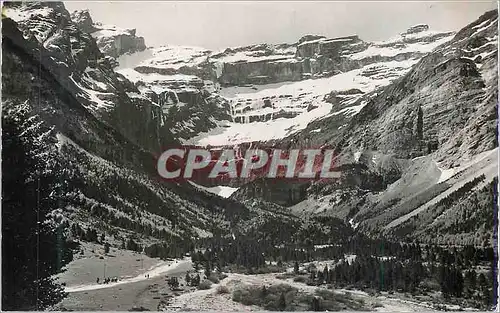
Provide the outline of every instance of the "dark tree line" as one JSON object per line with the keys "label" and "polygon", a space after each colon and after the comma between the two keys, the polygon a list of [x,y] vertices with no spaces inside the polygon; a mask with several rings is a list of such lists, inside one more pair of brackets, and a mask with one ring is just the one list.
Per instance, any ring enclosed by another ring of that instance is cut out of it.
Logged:
{"label": "dark tree line", "polygon": [[[278,267],[283,267],[283,263],[293,264],[295,274],[299,274],[299,264],[316,260],[333,260],[337,264],[330,268],[310,269],[306,282],[313,285],[330,284],[343,287],[352,287],[377,291],[389,291],[417,293],[422,292],[440,291],[445,298],[465,298],[473,300],[485,306],[492,306],[496,281],[492,273],[485,273],[480,269],[489,265],[495,269],[495,255],[492,247],[478,247],[470,245],[461,247],[454,247],[394,242],[382,238],[376,239],[368,238],[357,233],[336,243],[316,247],[312,244],[321,234],[316,237],[315,232],[311,232],[311,240],[276,246],[270,245],[263,241],[256,241],[251,235],[245,236],[236,234],[231,240],[218,240],[209,244],[207,250],[191,253],[192,260],[196,267],[211,268],[217,267],[221,269],[229,265],[235,265],[247,268],[249,273],[256,272],[261,268],[269,267],[269,261],[276,261]],[[345,255],[354,255],[355,259],[350,262],[345,260]]]}
{"label": "dark tree line", "polygon": [[61,221],[61,213],[66,204],[65,194],[69,189],[67,185],[68,175],[67,168],[58,161],[58,157],[51,147],[56,147],[50,139],[52,135],[36,117],[31,116],[28,105],[22,104],[11,107],[7,104],[3,104],[2,119],[2,310],[43,310],[62,300],[65,295],[62,287],[51,277],[62,270],[63,266],[72,260],[71,244],[65,239],[65,230],[68,225]]}

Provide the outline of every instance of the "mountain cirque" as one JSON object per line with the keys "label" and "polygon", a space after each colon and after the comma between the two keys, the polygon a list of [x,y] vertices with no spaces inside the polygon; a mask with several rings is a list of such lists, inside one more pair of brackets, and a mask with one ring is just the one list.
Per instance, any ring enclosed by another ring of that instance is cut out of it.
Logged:
{"label": "mountain cirque", "polygon": [[[62,105],[53,111],[42,109],[44,119],[57,126],[60,133],[81,148],[108,160],[120,156],[119,163],[154,176],[153,159],[143,161],[168,145],[191,144],[206,146],[234,146],[236,150],[252,145],[290,147],[335,147],[339,154],[338,163],[343,173],[342,179],[332,184],[274,184],[265,180],[233,183],[238,189],[229,200],[220,199],[221,209],[254,198],[300,216],[312,215],[335,215],[359,230],[374,235],[381,231],[390,236],[399,236],[446,242],[452,235],[464,242],[482,242],[492,236],[491,227],[487,223],[491,185],[497,169],[495,155],[498,144],[495,135],[497,87],[497,11],[489,12],[457,32],[433,31],[426,25],[416,25],[387,41],[367,42],[355,35],[336,38],[308,35],[291,44],[262,44],[211,51],[203,48],[170,46],[148,47],[135,31],[95,23],[87,11],[68,13],[60,3],[45,4],[9,4],[5,14],[12,19],[4,21],[4,35],[13,45],[33,52],[21,55],[44,67],[51,77],[48,90],[66,90],[56,95],[64,103],[73,103],[71,108]],[[201,208],[209,201],[208,194],[191,185],[168,187],[189,196],[199,193]],[[199,229],[206,227],[208,212],[200,209],[203,222],[196,224]],[[17,66],[16,51],[11,60],[4,61],[4,68]],[[13,79],[12,86],[19,80],[30,90],[29,76]],[[472,197],[479,206],[472,212],[466,208]],[[184,221],[186,230],[189,218],[193,213],[186,213]],[[461,224],[476,225],[480,231],[474,230]],[[428,237],[430,232],[438,232],[439,236]],[[443,215],[451,222],[441,223]],[[458,233],[451,228],[460,224]],[[223,190],[214,185],[210,190]],[[116,143],[125,148],[115,149]]]}

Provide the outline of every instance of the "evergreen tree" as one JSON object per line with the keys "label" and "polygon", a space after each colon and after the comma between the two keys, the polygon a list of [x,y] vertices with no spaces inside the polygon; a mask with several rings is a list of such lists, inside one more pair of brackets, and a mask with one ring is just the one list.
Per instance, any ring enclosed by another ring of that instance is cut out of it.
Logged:
{"label": "evergreen tree", "polygon": [[476,288],[477,276],[475,270],[470,270],[465,273],[464,282],[465,289],[468,297],[472,297],[472,296],[474,293]]}
{"label": "evergreen tree", "polygon": [[329,281],[329,270],[327,265],[325,265],[323,272],[323,278],[327,284]]}
{"label": "evergreen tree", "polygon": [[314,281],[316,278],[316,270],[313,269],[312,271],[311,269],[310,276],[311,281]]}
{"label": "evergreen tree", "polygon": [[170,277],[168,281],[169,282],[167,282],[171,289],[175,289],[179,287],[179,282],[177,277]]}
{"label": "evergreen tree", "polygon": [[445,265],[441,265],[439,269],[439,280],[441,288],[442,293],[445,298],[449,296],[450,292],[451,292],[449,284],[450,282],[449,270],[448,269]]}
{"label": "evergreen tree", "polygon": [[486,276],[482,273],[481,273],[478,275],[477,282],[479,289],[482,293],[484,293],[488,286],[488,281],[487,283]]}
{"label": "evergreen tree", "polygon": [[138,251],[140,251],[140,248],[138,244],[131,238],[129,238],[128,242],[127,240],[127,244],[126,246],[127,250]]}
{"label": "evergreen tree", "polygon": [[264,298],[268,295],[268,291],[265,285],[264,286],[263,285],[261,289],[261,293],[260,297],[262,298]]}
{"label": "evergreen tree", "polygon": [[211,270],[210,263],[211,262],[207,261],[205,263],[204,269],[204,273],[207,278],[210,277],[211,273]]}
{"label": "evergreen tree", "polygon": [[417,139],[422,140],[423,138],[423,111],[421,106],[419,105],[417,113]]}
{"label": "evergreen tree", "polygon": [[65,206],[67,186],[65,177],[70,169],[60,165],[54,143],[50,141],[50,131],[43,129],[43,124],[35,116],[30,117],[29,105],[17,104],[14,108],[3,102],[2,119],[2,310],[43,310],[62,300],[65,295],[62,287],[51,277],[62,269],[65,264],[71,261],[72,255],[65,238],[65,227],[57,217]]}
{"label": "evergreen tree", "polygon": [[85,235],[85,240],[89,242],[98,242],[98,236],[97,231],[93,228],[88,228]]}
{"label": "evergreen tree", "polygon": [[196,287],[197,286],[199,285],[201,279],[199,274],[196,275],[196,276],[192,278],[191,283],[191,285]]}
{"label": "evergreen tree", "polygon": [[320,303],[319,298],[315,296],[315,297],[312,298],[311,309],[311,311],[321,311],[320,308]]}
{"label": "evergreen tree", "polygon": [[105,242],[104,245],[104,253],[107,254],[110,252],[110,244],[107,242]]}
{"label": "evergreen tree", "polygon": [[317,280],[319,284],[322,284],[324,280],[323,272],[321,271],[317,271]]}
{"label": "evergreen tree", "polygon": [[285,311],[286,309],[286,301],[285,294],[282,292],[279,298],[278,303],[278,309],[281,311]]}

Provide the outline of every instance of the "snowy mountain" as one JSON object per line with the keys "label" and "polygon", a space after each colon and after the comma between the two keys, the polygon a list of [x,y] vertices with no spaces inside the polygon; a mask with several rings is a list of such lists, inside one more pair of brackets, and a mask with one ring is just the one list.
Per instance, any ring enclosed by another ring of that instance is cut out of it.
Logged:
{"label": "snowy mountain", "polygon": [[[485,310],[493,308],[496,283],[494,217],[498,179],[497,105],[498,93],[498,11],[489,11],[457,32],[437,32],[420,23],[383,42],[367,42],[352,34],[334,39],[310,34],[293,43],[261,44],[211,51],[203,48],[171,46],[150,47],[132,30],[94,22],[88,11],[69,12],[59,2],[7,2],[2,7],[2,187],[2,229],[9,231],[3,240],[2,285],[2,307],[23,310],[206,310],[343,311]],[[250,147],[290,149],[318,148],[334,149],[340,179],[308,181],[257,177],[230,180],[226,185],[212,181],[165,181],[157,174],[157,159],[162,150],[185,144],[203,146],[217,152],[229,145],[239,156]]]}
{"label": "snowy mountain", "polygon": [[103,25],[99,23],[94,23],[88,10],[84,10],[82,11],[76,11],[71,14],[71,19],[79,29],[86,33],[90,33],[98,45],[100,50],[105,54],[115,58],[126,53],[131,53],[146,50],[145,42],[143,37],[136,37],[136,29],[121,29],[111,25]]}
{"label": "snowy mountain", "polygon": [[[321,36],[306,36],[293,44],[265,44],[234,48],[214,52],[203,48],[167,46],[158,48],[149,48],[141,52],[122,55],[118,60],[119,66],[115,69],[137,85],[143,95],[156,97],[170,91],[178,95],[197,94],[206,91],[219,96],[218,105],[210,107],[213,114],[203,114],[204,118],[196,115],[173,128],[185,142],[200,145],[224,145],[284,138],[306,127],[309,122],[333,114],[353,115],[360,109],[360,105],[351,108],[352,103],[363,94],[385,85],[404,74],[425,54],[452,38],[453,32],[429,32],[427,24],[410,28],[397,37],[385,42],[372,43],[364,42],[356,36],[328,39]],[[342,94],[340,103],[334,105],[324,98],[335,90]],[[194,106],[188,101],[182,101],[173,96],[173,102],[181,101],[181,106]],[[193,115],[201,109],[197,108],[192,110]],[[263,127],[268,131],[262,132]]]}
{"label": "snowy mountain", "polygon": [[[344,176],[337,184],[291,184],[269,185],[266,180],[233,184],[238,190],[223,186],[169,185],[175,194],[191,195],[182,200],[189,204],[192,193],[201,199],[195,207],[202,213],[215,198],[221,200],[219,214],[232,216],[222,208],[254,197],[290,208],[295,214],[310,213],[335,215],[369,233],[383,228],[392,233],[418,212],[426,211],[432,204],[484,172],[485,176],[474,190],[484,190],[494,176],[489,162],[479,156],[498,147],[493,135],[497,78],[495,74],[497,49],[496,12],[489,12],[457,33],[432,31],[427,25],[414,25],[394,38],[380,42],[366,42],[354,35],[337,38],[308,35],[291,44],[263,44],[212,51],[203,48],[168,46],[146,48],[144,40],[133,31],[95,23],[87,11],[68,13],[60,3],[7,5],[4,36],[11,46],[4,67],[14,73],[22,69],[21,83],[36,96],[29,73],[40,63],[49,80],[36,83],[58,86],[48,90],[46,109],[36,110],[49,125],[56,125],[58,142],[74,147],[84,156],[105,159],[115,171],[125,166],[150,178],[154,173],[154,156],[164,147],[184,143],[206,146],[247,145],[253,143],[291,147],[332,146],[337,148]],[[34,65],[28,69],[17,68],[19,61],[17,46],[24,50],[22,57]],[[230,191],[230,201],[211,197],[205,190],[216,193]],[[13,86],[6,97],[27,99]],[[433,189],[423,192],[429,199],[414,195],[414,190],[422,191],[423,186]],[[8,75],[5,84],[16,85],[17,77]],[[404,235],[420,233],[426,222]],[[202,219],[196,220],[198,230],[204,228]],[[425,169],[422,179],[416,174]],[[160,204],[169,202],[161,196]],[[120,194],[126,204],[127,195]],[[243,213],[248,209],[239,204]]]}
{"label": "snowy mountain", "polygon": [[[343,171],[343,178],[335,184],[304,184],[298,187],[300,197],[289,201],[281,188],[262,180],[241,188],[232,197],[245,200],[249,195],[288,206],[297,214],[326,214],[340,217],[366,232],[377,234],[382,230],[386,234],[444,243],[454,242],[471,243],[492,242],[492,215],[493,191],[498,171],[496,129],[498,88],[497,67],[498,44],[497,11],[490,11],[458,32],[454,37],[438,47],[418,61],[400,78],[387,85],[353,100],[351,107],[358,108],[355,117],[348,119],[338,114],[319,119],[308,124],[307,128],[283,140],[279,144],[290,143],[292,147],[318,146],[327,143],[339,151],[337,163]],[[332,92],[331,102],[346,96]],[[261,195],[254,191],[265,190]]]}
{"label": "snowy mountain", "polygon": [[[10,3],[5,7],[2,31],[3,38],[2,91],[3,114],[14,117],[19,110],[29,112],[30,120],[36,121],[36,133],[46,139],[43,144],[47,151],[53,151],[57,157],[53,160],[57,166],[71,173],[67,182],[73,189],[67,196],[69,203],[63,212],[65,218],[85,229],[95,228],[115,234],[116,238],[132,236],[145,244],[156,242],[196,239],[218,228],[226,230],[232,218],[244,219],[249,211],[242,205],[230,200],[224,200],[189,184],[163,183],[157,177],[155,156],[161,147],[179,143],[168,129],[164,114],[159,105],[142,96],[137,88],[123,76],[113,71],[109,59],[100,52],[94,38],[88,33],[83,32],[71,21],[70,16],[61,3],[50,2],[46,3]],[[214,218],[219,218],[221,222],[214,225]]]}

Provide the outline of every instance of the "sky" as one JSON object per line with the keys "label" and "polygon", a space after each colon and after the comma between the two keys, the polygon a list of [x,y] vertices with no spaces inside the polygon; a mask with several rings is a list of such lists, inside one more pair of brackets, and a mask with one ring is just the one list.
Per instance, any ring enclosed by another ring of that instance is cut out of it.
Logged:
{"label": "sky", "polygon": [[81,9],[88,9],[94,21],[126,28],[137,28],[137,36],[144,36],[147,46],[175,45],[196,46],[214,50],[260,43],[293,43],[306,34],[316,34],[331,37],[346,36],[355,34],[365,41],[374,41],[388,39],[404,31],[409,27],[421,23],[428,24],[432,30],[446,31],[459,29],[476,19],[486,11],[497,8],[497,3],[493,1],[432,2],[428,1],[407,2],[346,2],[236,1],[163,1],[121,1],[64,1],[65,5],[69,12]]}

